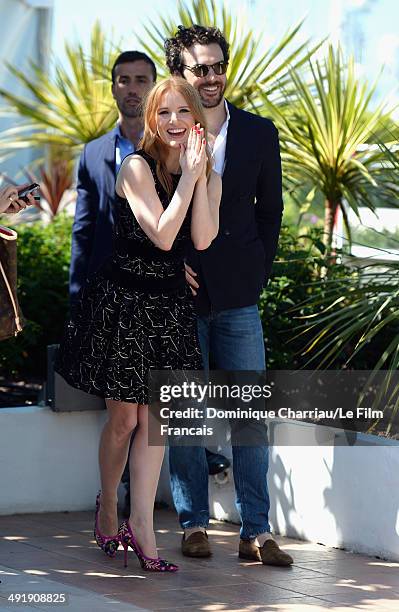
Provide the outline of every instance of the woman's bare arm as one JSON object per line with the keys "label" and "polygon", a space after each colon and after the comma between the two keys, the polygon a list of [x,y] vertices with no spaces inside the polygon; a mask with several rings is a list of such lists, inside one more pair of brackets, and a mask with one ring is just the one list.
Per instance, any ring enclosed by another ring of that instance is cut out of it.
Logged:
{"label": "woman's bare arm", "polygon": [[153,177],[147,162],[141,157],[132,155],[123,162],[117,181],[116,189],[118,194],[127,198],[137,222],[153,243],[162,250],[170,250],[187,212],[194,190],[196,180],[194,175],[187,172],[182,174],[171,201],[165,211],[156,191]]}

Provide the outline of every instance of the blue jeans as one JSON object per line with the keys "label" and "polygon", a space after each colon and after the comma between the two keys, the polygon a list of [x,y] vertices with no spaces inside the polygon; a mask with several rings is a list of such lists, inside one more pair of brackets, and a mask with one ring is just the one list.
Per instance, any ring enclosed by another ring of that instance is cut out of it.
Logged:
{"label": "blue jeans", "polygon": [[[205,370],[209,369],[209,354],[215,370],[265,370],[265,357],[262,327],[257,306],[253,306],[226,310],[198,318],[198,331]],[[240,537],[246,540],[254,538],[261,533],[270,532],[268,517],[270,505],[267,482],[268,460],[268,447],[267,443],[256,446],[233,446],[233,471],[236,493],[236,504],[241,517]],[[169,457],[172,495],[182,528],[199,527],[208,527],[209,521],[208,486],[208,468],[204,447],[192,446],[170,446]],[[266,426],[259,421],[260,435],[266,440]]]}

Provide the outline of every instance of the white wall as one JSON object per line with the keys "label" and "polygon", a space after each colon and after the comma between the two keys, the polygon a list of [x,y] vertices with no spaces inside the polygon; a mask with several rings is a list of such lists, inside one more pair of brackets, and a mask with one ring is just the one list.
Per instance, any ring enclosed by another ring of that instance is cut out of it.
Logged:
{"label": "white wall", "polygon": [[55,413],[46,407],[29,406],[20,408],[0,409],[0,514],[93,509],[96,494],[99,487],[98,463],[97,461],[99,436],[106,417],[105,411],[95,411]]}
{"label": "white wall", "polygon": [[270,477],[271,520],[277,532],[285,535],[322,543],[384,558],[399,560],[399,446],[311,447],[285,447],[274,447],[271,453]]}

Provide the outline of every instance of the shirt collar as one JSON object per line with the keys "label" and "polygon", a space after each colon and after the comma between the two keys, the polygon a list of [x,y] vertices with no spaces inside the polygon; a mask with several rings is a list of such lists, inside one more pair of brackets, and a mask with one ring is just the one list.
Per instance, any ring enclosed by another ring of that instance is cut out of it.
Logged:
{"label": "shirt collar", "polygon": [[226,122],[228,123],[230,119],[230,113],[228,104],[226,99],[224,99],[224,103],[227,117],[226,118]]}
{"label": "shirt collar", "polygon": [[116,132],[117,138],[125,140],[129,140],[126,137],[125,138],[121,132],[119,121],[116,126]]}
{"label": "shirt collar", "polygon": [[[120,125],[119,121],[116,125],[116,134],[117,138],[130,142],[130,140],[125,137],[121,132]],[[142,137],[144,133],[144,131],[142,131],[140,135],[140,137]]]}

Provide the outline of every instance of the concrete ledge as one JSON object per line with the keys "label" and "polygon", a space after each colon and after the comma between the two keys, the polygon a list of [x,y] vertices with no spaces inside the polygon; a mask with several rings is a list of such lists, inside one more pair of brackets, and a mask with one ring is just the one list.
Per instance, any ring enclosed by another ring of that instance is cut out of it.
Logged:
{"label": "concrete ledge", "polygon": [[[353,446],[342,446],[342,431],[292,421],[272,427],[270,438],[273,442],[269,462],[270,522],[275,533],[399,561],[399,442],[385,440],[375,436],[359,436]],[[10,514],[61,511],[92,510],[96,493],[99,487],[98,458],[98,442],[106,416],[105,411],[91,411],[54,413],[46,407],[33,406],[0,410],[0,514]],[[210,508],[212,517],[237,523],[239,518],[235,505],[233,474],[230,469],[225,476],[209,478]],[[156,497],[173,505],[170,491],[167,453]],[[231,448],[226,448],[221,451],[231,458]],[[297,446],[305,437],[310,444]]]}

